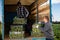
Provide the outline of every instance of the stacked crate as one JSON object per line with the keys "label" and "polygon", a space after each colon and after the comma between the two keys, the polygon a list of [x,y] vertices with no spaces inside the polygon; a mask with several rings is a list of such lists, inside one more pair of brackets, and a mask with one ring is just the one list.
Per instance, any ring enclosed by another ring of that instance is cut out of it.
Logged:
{"label": "stacked crate", "polygon": [[24,38],[24,32],[23,27],[27,22],[25,18],[21,18],[15,17],[13,20],[13,24],[11,25],[11,29],[9,33],[10,39],[17,39]]}
{"label": "stacked crate", "polygon": [[44,33],[42,33],[40,29],[41,25],[42,24],[36,24],[36,23],[32,25],[32,32],[31,33],[32,37],[44,37]]}

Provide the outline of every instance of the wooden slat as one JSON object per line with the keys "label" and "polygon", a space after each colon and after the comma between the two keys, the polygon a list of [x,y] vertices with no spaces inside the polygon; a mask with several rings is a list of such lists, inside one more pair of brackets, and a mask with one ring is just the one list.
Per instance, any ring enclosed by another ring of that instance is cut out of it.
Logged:
{"label": "wooden slat", "polygon": [[[43,11],[39,13],[38,14],[39,15],[45,15],[50,14],[50,9],[48,9]],[[36,15],[37,14],[34,15],[35,17]]]}
{"label": "wooden slat", "polygon": [[[46,0],[39,0],[37,1],[38,5],[38,6],[43,4],[44,3],[48,1]],[[31,5],[31,10],[32,10],[37,7],[36,3],[35,3]]]}
{"label": "wooden slat", "polygon": [[[18,1],[19,0],[5,0],[5,5],[16,5]],[[20,1],[22,5],[28,5],[32,4],[35,0],[22,0]]]}
{"label": "wooden slat", "polygon": [[[48,9],[43,11],[39,13],[38,12],[38,16],[40,16],[39,18],[41,18],[41,16],[45,16],[49,16],[50,14],[50,9]],[[32,14],[28,17],[31,19],[36,19],[37,14],[32,15]]]}
{"label": "wooden slat", "polygon": [[[47,5],[41,6],[38,7],[38,12],[41,12],[50,8],[48,4]],[[32,11],[31,14],[36,14],[37,10],[36,9]]]}
{"label": "wooden slat", "polygon": [[[39,13],[38,16],[38,21],[42,21],[42,19],[44,16],[48,16],[50,19],[50,10],[48,9],[46,10],[45,10]],[[35,18],[35,20],[37,15],[36,14],[32,16],[36,17]]]}

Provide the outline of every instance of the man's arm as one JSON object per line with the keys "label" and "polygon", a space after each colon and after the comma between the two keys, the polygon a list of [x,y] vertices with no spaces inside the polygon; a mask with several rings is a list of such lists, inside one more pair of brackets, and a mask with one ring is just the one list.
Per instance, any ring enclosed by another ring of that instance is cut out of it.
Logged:
{"label": "man's arm", "polygon": [[24,6],[26,13],[27,11],[26,16],[27,18],[29,14],[29,12]]}
{"label": "man's arm", "polygon": [[49,22],[47,25],[46,23],[44,27],[40,27],[40,29],[42,32],[46,32],[47,31],[51,28],[51,24]]}

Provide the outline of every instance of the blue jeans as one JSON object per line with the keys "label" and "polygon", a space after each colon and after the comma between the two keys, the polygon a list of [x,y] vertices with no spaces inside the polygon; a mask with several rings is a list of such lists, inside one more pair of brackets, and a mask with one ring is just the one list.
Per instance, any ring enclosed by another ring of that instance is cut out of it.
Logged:
{"label": "blue jeans", "polygon": [[54,38],[46,38],[46,40],[54,40]]}

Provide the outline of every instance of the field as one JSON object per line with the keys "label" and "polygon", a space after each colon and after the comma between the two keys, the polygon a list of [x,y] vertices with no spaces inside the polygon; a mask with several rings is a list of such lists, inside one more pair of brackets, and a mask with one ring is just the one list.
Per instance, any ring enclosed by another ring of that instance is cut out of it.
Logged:
{"label": "field", "polygon": [[1,40],[2,36],[1,32],[2,30],[2,26],[0,22],[0,40]]}
{"label": "field", "polygon": [[54,36],[54,40],[60,40],[60,24],[53,24],[52,27],[53,25]]}

